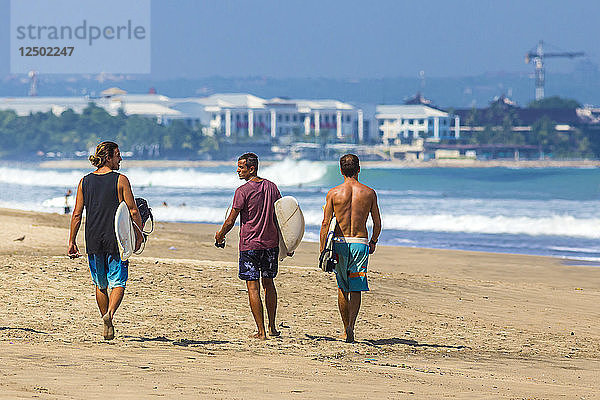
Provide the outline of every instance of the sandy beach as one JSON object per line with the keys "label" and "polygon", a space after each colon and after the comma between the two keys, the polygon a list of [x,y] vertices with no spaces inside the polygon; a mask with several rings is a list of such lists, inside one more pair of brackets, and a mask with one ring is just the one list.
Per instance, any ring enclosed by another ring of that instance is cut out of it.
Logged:
{"label": "sandy beach", "polygon": [[[212,243],[216,225],[159,223],[144,253],[131,261],[125,299],[115,318],[116,340],[109,342],[102,341],[100,321],[86,259],[71,260],[65,257],[69,216],[0,209],[0,376],[0,398],[85,399],[116,398],[313,399],[442,399],[585,399],[600,398],[600,310],[600,267],[565,264],[554,258],[382,246],[371,258],[369,276],[371,291],[364,296],[356,330],[357,344],[340,341],[341,325],[337,309],[335,277],[316,269],[317,243],[303,243],[293,258],[283,261],[276,281],[279,297],[278,320],[281,337],[262,342],[247,338],[255,326],[248,306],[245,285],[237,277],[237,231],[230,232],[225,250],[216,249]],[[83,251],[83,231],[78,238]]]}

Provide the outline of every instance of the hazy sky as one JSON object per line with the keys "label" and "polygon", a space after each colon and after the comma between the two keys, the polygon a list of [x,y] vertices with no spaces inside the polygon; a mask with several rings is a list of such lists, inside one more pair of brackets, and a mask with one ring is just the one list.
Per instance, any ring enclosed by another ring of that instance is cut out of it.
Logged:
{"label": "hazy sky", "polygon": [[[585,51],[592,62],[600,64],[599,24],[600,0],[567,1],[545,0],[495,1],[478,0],[468,1],[433,0],[419,1],[386,0],[376,1],[338,0],[236,0],[152,0],[152,75],[157,78],[224,76],[315,77],[364,78],[415,76],[423,69],[427,76],[467,76],[485,73],[532,71],[534,67],[524,64],[524,54],[542,38],[549,46],[548,50]],[[9,0],[0,0],[0,72],[0,76],[9,73]],[[551,58],[547,64],[549,72],[566,72],[571,70],[577,61]]]}

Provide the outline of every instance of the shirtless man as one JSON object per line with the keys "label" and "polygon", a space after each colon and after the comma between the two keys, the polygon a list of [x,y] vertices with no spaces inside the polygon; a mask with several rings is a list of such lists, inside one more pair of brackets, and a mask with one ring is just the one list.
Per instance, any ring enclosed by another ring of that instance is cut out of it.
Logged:
{"label": "shirtless man", "polygon": [[[338,305],[344,327],[344,337],[346,342],[350,343],[354,342],[354,329],[361,302],[361,292],[369,290],[366,276],[368,260],[368,256],[374,252],[381,229],[381,220],[375,191],[369,187],[358,182],[358,175],[360,171],[359,159],[356,155],[346,154],[340,158],[340,167],[344,180],[342,184],[331,189],[327,194],[322,225],[320,232],[320,252],[324,249],[331,219],[335,215],[337,222],[334,239],[334,251],[337,261],[335,270],[338,287]],[[373,223],[373,232],[369,241],[366,224],[370,213]]]}

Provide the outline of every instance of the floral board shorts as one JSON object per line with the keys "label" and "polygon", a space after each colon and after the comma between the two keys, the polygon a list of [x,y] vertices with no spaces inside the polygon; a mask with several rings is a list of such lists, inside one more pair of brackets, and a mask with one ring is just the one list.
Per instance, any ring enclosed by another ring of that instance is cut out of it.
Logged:
{"label": "floral board shorts", "polygon": [[255,250],[240,251],[239,258],[239,279],[247,281],[257,280],[260,278],[268,278],[272,279],[276,277],[278,270],[278,260],[279,248],[275,246],[274,248]]}

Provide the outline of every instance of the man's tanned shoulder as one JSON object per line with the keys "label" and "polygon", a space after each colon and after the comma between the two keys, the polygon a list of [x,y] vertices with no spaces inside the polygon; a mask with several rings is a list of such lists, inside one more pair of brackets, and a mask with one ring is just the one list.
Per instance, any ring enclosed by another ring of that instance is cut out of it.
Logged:
{"label": "man's tanned shoulder", "polygon": [[328,191],[326,196],[326,200],[333,200],[334,197],[342,191],[343,191],[344,184],[341,184],[332,188]]}
{"label": "man's tanned shoulder", "polygon": [[363,189],[369,193],[374,195],[376,193],[374,189],[370,187],[359,182],[360,185],[362,189]]}
{"label": "man's tanned shoulder", "polygon": [[352,187],[357,188],[360,192],[360,194],[363,194],[367,196],[375,196],[376,194],[375,190],[368,186],[360,182],[355,182],[352,186]]}

